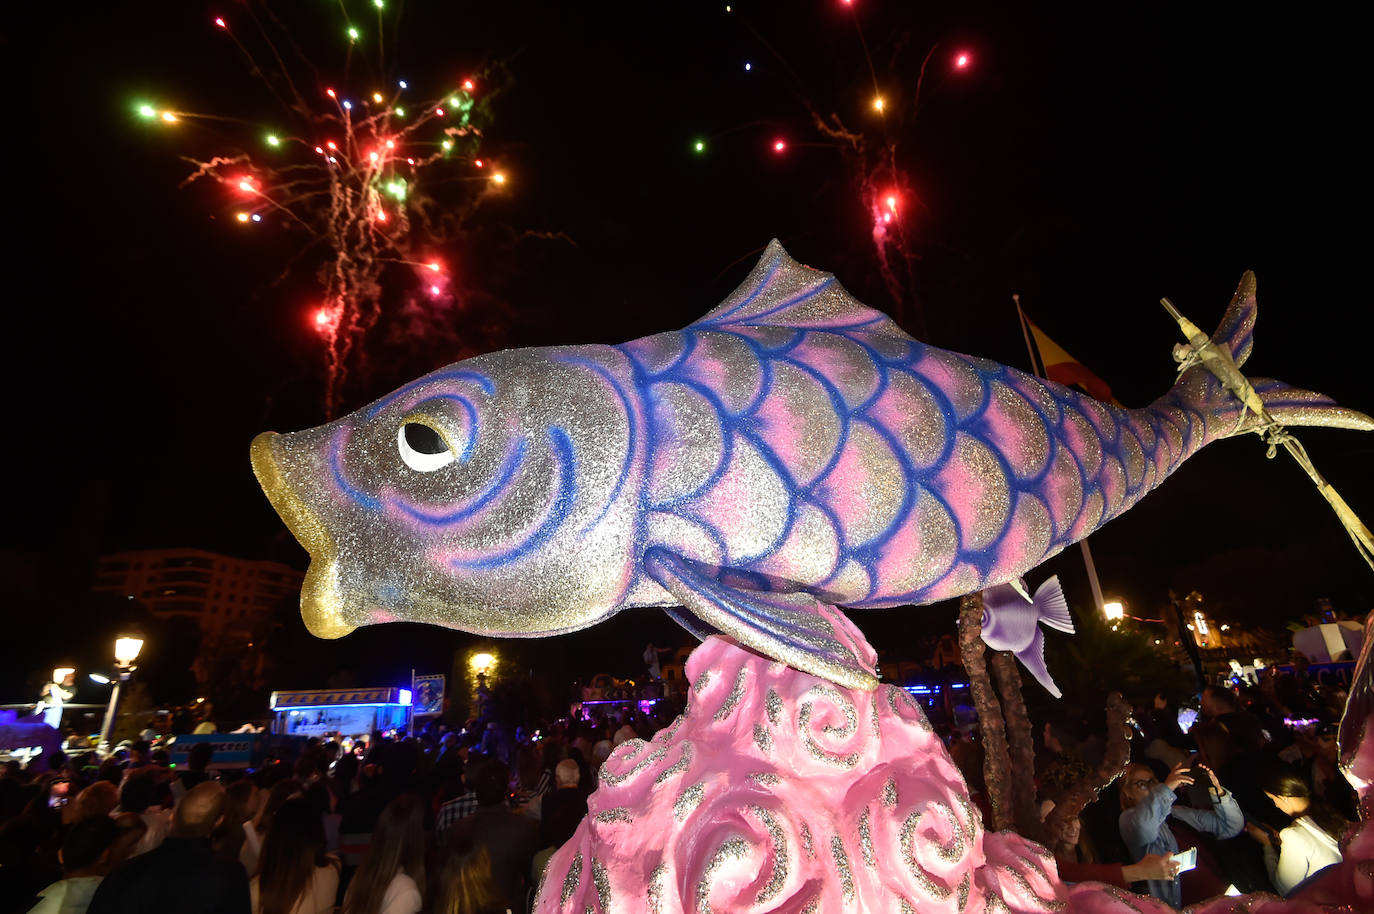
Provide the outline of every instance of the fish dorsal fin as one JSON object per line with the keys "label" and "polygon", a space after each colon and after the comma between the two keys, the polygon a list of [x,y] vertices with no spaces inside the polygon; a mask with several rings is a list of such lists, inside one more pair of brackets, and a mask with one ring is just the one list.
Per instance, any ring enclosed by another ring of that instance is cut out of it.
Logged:
{"label": "fish dorsal fin", "polygon": [[870,691],[877,687],[876,657],[856,628],[838,610],[805,593],[776,593],[742,589],[721,580],[694,562],[659,546],[645,551],[644,570],[691,614],[669,613],[698,637],[709,634],[711,627],[762,654],[845,687]]}
{"label": "fish dorsal fin", "polygon": [[830,273],[809,268],[792,259],[775,238],[770,241],[758,263],[743,283],[723,302],[690,326],[705,329],[727,329],[746,326],[760,326],[839,331],[844,330],[909,339],[909,335],[883,313],[864,305],[848,293]]}
{"label": "fish dorsal fin", "polygon": [[1040,621],[1048,626],[1069,634],[1075,633],[1075,627],[1061,586],[1056,575],[1050,577],[1037,588],[1034,601]]}

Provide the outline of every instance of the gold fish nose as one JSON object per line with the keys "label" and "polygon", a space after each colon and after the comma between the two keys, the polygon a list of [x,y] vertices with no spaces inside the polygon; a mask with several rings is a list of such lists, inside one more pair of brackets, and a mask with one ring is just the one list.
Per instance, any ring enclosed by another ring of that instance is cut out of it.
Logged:
{"label": "gold fish nose", "polygon": [[336,639],[348,634],[357,627],[344,620],[338,569],[338,553],[333,537],[315,514],[285,478],[281,468],[281,436],[273,432],[264,432],[255,437],[250,448],[252,468],[269,501],[292,533],[311,556],[311,563],[302,585],[301,612],[304,623],[312,635],[326,639]]}

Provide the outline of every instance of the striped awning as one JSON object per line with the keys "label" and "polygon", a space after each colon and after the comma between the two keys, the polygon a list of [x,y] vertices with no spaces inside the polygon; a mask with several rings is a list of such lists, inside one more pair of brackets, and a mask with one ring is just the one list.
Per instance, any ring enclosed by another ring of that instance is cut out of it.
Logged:
{"label": "striped awning", "polygon": [[276,691],[271,694],[270,706],[273,710],[285,707],[299,708],[304,707],[323,707],[357,705],[399,704],[408,703],[408,698],[403,701],[402,688],[374,688],[372,689],[350,689],[283,691]]}

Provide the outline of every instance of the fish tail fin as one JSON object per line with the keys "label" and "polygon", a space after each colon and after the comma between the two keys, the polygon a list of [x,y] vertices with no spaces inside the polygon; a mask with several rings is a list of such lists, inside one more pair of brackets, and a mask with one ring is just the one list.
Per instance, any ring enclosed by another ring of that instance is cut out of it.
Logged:
{"label": "fish tail fin", "polygon": [[[1270,416],[1280,424],[1298,426],[1322,426],[1374,432],[1374,418],[1355,410],[1340,406],[1331,398],[1323,394],[1298,388],[1277,380],[1259,377],[1250,379],[1250,383]],[[1264,424],[1254,412],[1248,412],[1232,434],[1237,434],[1257,429]]]}
{"label": "fish tail fin", "polygon": [[1212,341],[1229,353],[1236,366],[1240,367],[1248,358],[1253,348],[1253,334],[1257,313],[1256,278],[1253,271],[1245,271],[1230,303],[1216,331],[1212,337]]}
{"label": "fish tail fin", "polygon": [[1045,624],[1064,633],[1074,634],[1075,627],[1057,575],[1050,577],[1037,588],[1034,598],[1034,602],[1039,620]]}
{"label": "fish tail fin", "polygon": [[[1212,345],[1196,364],[1183,371],[1174,390],[1190,407],[1207,417],[1207,441],[1257,430],[1266,425],[1258,410],[1261,405],[1272,420],[1284,425],[1333,427],[1369,431],[1374,430],[1374,417],[1343,407],[1327,396],[1266,378],[1247,379],[1239,370],[1253,350],[1254,325],[1257,317],[1256,280],[1253,272],[1246,271],[1211,341]],[[1247,385],[1255,394],[1242,404]],[[1180,346],[1180,353],[1189,353],[1189,347]]]}

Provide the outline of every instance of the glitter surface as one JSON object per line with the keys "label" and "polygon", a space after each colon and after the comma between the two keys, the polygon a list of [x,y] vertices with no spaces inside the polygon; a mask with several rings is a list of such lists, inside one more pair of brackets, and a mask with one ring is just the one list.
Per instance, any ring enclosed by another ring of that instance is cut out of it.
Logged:
{"label": "glitter surface", "polygon": [[747,841],[736,838],[724,842],[709,859],[696,890],[697,909],[703,914],[712,914],[713,910],[710,900],[714,877],[726,862],[741,860],[748,856],[749,848]]}
{"label": "glitter surface", "polygon": [[897,788],[895,779],[889,777],[884,783],[882,791],[882,802],[885,808],[895,808],[899,801]]}
{"label": "glitter surface", "polygon": [[[686,328],[618,345],[557,346],[488,353],[433,371],[348,416],[300,433],[259,435],[249,448],[254,472],[270,501],[312,558],[301,592],[302,619],[313,634],[336,639],[362,625],[412,620],[493,636],[534,637],[573,632],[637,605],[667,608],[696,634],[723,632],[761,653],[848,688],[875,689],[873,660],[857,651],[837,606],[876,607],[930,603],[1012,580],[1129,508],[1201,446],[1254,428],[1254,421],[1203,367],[1191,368],[1152,406],[1127,411],[1001,365],[924,345],[846,293],[832,275],[799,265],[774,241],[744,283],[722,304]],[[1368,416],[1269,380],[1254,386],[1274,417],[1285,423],[1374,429]],[[1218,343],[1244,360],[1256,309],[1249,279],[1224,317]],[[423,456],[409,446],[408,425],[435,431],[445,450]]]}
{"label": "glitter surface", "polygon": [[[549,873],[564,873],[574,857],[602,866],[616,910],[653,910],[661,914],[699,914],[703,904],[720,914],[752,914],[804,910],[890,914],[903,898],[917,910],[956,914],[956,890],[969,910],[979,910],[989,894],[1001,894],[1019,914],[1045,914],[1061,897],[1051,863],[1040,848],[1011,833],[985,835],[965,798],[967,790],[941,739],[926,728],[920,707],[890,685],[873,692],[837,687],[717,637],[708,639],[688,660],[686,672],[702,713],[662,730],[648,743],[618,747],[604,765],[616,783],[603,782],[588,799],[589,815],[551,861]],[[580,914],[588,904],[600,913],[601,901],[589,862],[586,877],[564,880],[572,894],[564,905],[555,879],[545,880],[535,909],[538,914]],[[743,669],[745,686],[731,714],[717,721],[714,711],[735,689]],[[846,768],[827,756],[853,754],[863,762]],[[769,750],[762,758],[753,730],[767,737]],[[777,725],[768,723],[768,706],[774,706]],[[869,726],[876,709],[880,727]]]}
{"label": "glitter surface", "polygon": [[573,858],[566,873],[562,888],[560,904],[566,906],[576,893],[580,884],[583,865],[582,854],[576,853]]}
{"label": "glitter surface", "polygon": [[731,691],[721,706],[714,715],[714,721],[719,722],[725,720],[734,711],[745,691],[746,677],[746,671],[742,669],[737,674]]}
{"label": "glitter surface", "polygon": [[662,863],[658,863],[653,869],[649,877],[648,892],[649,914],[664,914],[664,885],[668,868]]}
{"label": "glitter surface", "polygon": [[[659,785],[687,770],[691,763],[693,751],[691,742],[683,742],[678,760],[659,773],[655,778],[654,782],[655,786]],[[660,755],[656,758],[651,757],[655,762],[662,759],[664,755]],[[666,746],[664,754],[666,755]]]}
{"label": "glitter surface", "polygon": [[900,844],[902,859],[909,873],[921,889],[929,896],[938,900],[949,897],[950,889],[934,880],[931,873],[927,872],[917,860],[916,831],[922,816],[921,810],[910,814],[903,823],[900,833]]}
{"label": "glitter surface", "polygon": [[782,701],[776,690],[770,688],[767,690],[765,698],[765,706],[768,722],[775,727],[779,725],[782,711]]}
{"label": "glitter surface", "polygon": [[870,810],[866,807],[860,815],[858,827],[862,857],[867,867],[876,868],[876,861],[870,824]]}
{"label": "glitter surface", "polygon": [[618,822],[623,823],[631,823],[634,821],[630,811],[624,807],[618,807],[598,813],[594,816],[594,820],[599,823],[605,824]]}
{"label": "glitter surface", "polygon": [[[854,735],[858,726],[858,716],[853,703],[836,688],[825,686],[817,686],[808,693],[809,699],[801,702],[796,726],[802,737],[804,747],[815,759],[844,768],[852,768],[857,764],[859,756],[857,752],[842,753],[831,750],[821,744],[822,739],[832,745]],[[823,726],[820,739],[813,734],[812,721],[818,701],[828,701],[831,707],[838,706],[843,714],[845,722],[842,726],[827,723]]]}
{"label": "glitter surface", "polygon": [[1016,883],[1021,890],[1020,898],[1033,899],[1038,902],[1038,906],[1048,911],[1060,911],[1065,909],[1066,903],[1054,898],[1045,898],[1040,895],[1020,871],[1007,865],[1003,870],[1009,878]]}
{"label": "glitter surface", "polygon": [[830,842],[831,850],[843,895],[846,901],[852,900],[854,896],[854,884],[853,875],[843,841],[838,835],[833,835]]}
{"label": "glitter surface", "polygon": [[756,904],[764,904],[772,900],[781,890],[787,878],[789,870],[789,855],[787,843],[783,830],[770,812],[762,807],[754,806],[749,810],[761,820],[767,831],[771,845],[770,852],[773,862],[769,880],[760,891],[756,899]]}
{"label": "glitter surface", "polygon": [[936,851],[941,859],[949,863],[955,863],[962,859],[965,853],[965,844],[963,832],[963,827],[949,806],[939,803],[932,803],[926,809],[944,820],[952,836],[946,844],[936,844]]}
{"label": "glitter surface", "polygon": [[608,912],[612,910],[612,897],[609,879],[605,867],[593,857],[591,864],[592,876],[597,896],[598,903],[602,912]]}
{"label": "glitter surface", "polygon": [[673,805],[673,816],[680,821],[685,819],[701,802],[706,791],[703,784],[698,783],[687,788],[679,794]]}
{"label": "glitter surface", "polygon": [[[628,745],[628,741],[614,751],[597,775],[600,782],[615,786],[624,782],[647,770],[666,756],[668,749],[666,745],[659,746],[627,770],[617,772],[615,768],[622,762],[633,758],[637,753],[637,749],[631,747],[630,751],[621,752]],[[612,761],[617,762],[613,766]]]}

